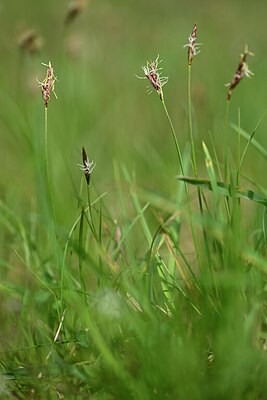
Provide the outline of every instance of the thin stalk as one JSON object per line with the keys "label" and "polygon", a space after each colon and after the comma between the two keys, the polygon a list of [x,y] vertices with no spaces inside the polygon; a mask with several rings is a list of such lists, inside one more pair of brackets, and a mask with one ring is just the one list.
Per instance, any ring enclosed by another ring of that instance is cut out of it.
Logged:
{"label": "thin stalk", "polygon": [[183,177],[185,175],[183,163],[182,157],[179,145],[174,128],[170,117],[164,100],[162,100],[162,102],[164,109],[165,112],[170,126],[172,135],[174,140],[177,154],[178,158],[182,173]]}
{"label": "thin stalk", "polygon": [[[60,265],[61,261],[61,249],[59,244],[57,232],[56,227],[56,216],[53,198],[50,178],[49,171],[48,146],[48,111],[46,106],[45,109],[44,133],[45,158],[45,172],[47,184],[47,188],[50,205],[52,213],[52,221],[49,221],[49,230],[51,235],[54,239],[54,243],[57,257],[57,264]],[[62,293],[62,287],[61,289],[60,297],[62,301],[63,294]],[[61,303],[61,313],[62,315],[63,306],[62,302]],[[63,328],[62,334],[65,335],[64,330]],[[49,213],[50,215],[50,210]]]}
{"label": "thin stalk", "polygon": [[[189,218],[189,219],[194,245],[199,266],[201,266],[199,252],[197,243],[196,238],[195,231],[192,219],[192,214],[191,205],[188,188],[186,181],[185,183],[185,187],[187,203]],[[179,145],[173,125],[170,117],[165,103],[163,99],[162,100],[163,107],[167,117],[171,130],[175,145],[179,163],[181,168],[182,175],[185,176],[185,174],[182,157]]]}
{"label": "thin stalk", "polygon": [[[82,289],[86,294],[86,290],[85,277],[83,263],[83,254],[82,256],[83,250],[83,223],[84,211],[84,207],[82,210],[80,222],[79,237],[79,266],[80,280]],[[85,293],[84,296],[85,302],[87,305],[87,298]]]}
{"label": "thin stalk", "polygon": [[[102,247],[102,203],[100,199],[99,216],[99,226],[98,235],[99,245],[101,249]],[[102,255],[100,251],[99,254],[99,268],[101,272],[103,270]],[[100,279],[98,279],[98,284],[100,287]]]}
{"label": "thin stalk", "polygon": [[[189,127],[190,139],[192,156],[193,168],[195,177],[199,176],[198,175],[197,171],[197,167],[195,153],[195,149],[193,135],[192,119],[191,106],[191,66],[189,63],[188,68],[188,113]],[[198,197],[201,214],[203,214],[203,209],[201,195],[201,189],[197,186]],[[203,232],[204,236],[205,236],[204,230]]]}
{"label": "thin stalk", "polygon": [[[238,168],[237,172],[236,181],[237,188],[241,187],[240,186],[240,169],[241,149],[241,127],[240,112],[240,108],[238,108],[238,135],[237,152]],[[242,222],[241,213],[241,200],[239,197],[237,200],[237,216],[236,223],[239,224],[238,234],[241,239],[242,230],[241,227],[242,227],[241,220]]]}
{"label": "thin stalk", "polygon": [[45,149],[45,155],[46,171],[47,177],[48,175],[48,111],[46,106],[45,108],[45,131],[44,135]]}
{"label": "thin stalk", "polygon": [[[223,135],[223,149],[224,169],[224,177],[225,183],[227,183],[228,173],[228,158],[227,154],[228,144],[228,129],[227,131],[229,116],[229,109],[230,99],[227,98],[225,114],[224,126]],[[228,198],[225,197],[224,199],[226,211],[228,218],[229,221],[230,219],[230,210],[229,205]]]}
{"label": "thin stalk", "polygon": [[53,221],[55,225],[56,223],[56,217],[54,203],[52,193],[50,178],[49,174],[49,170],[48,151],[48,110],[46,106],[45,108],[45,124],[44,135],[45,155],[45,171],[46,175],[48,192],[50,203],[50,204],[52,211]]}
{"label": "thin stalk", "polygon": [[[198,176],[196,160],[195,154],[195,150],[193,134],[192,114],[191,107],[191,64],[188,64],[188,112],[189,130],[191,147],[193,168],[195,177],[197,177]],[[213,278],[214,278],[214,270],[213,271],[212,264],[210,254],[208,239],[207,233],[205,228],[202,225],[202,230],[205,246],[206,252],[209,268],[211,270]],[[201,189],[197,186],[198,199],[201,215],[203,215],[203,210],[202,197]],[[216,284],[215,279],[214,279],[215,287],[216,289]],[[217,298],[218,296],[216,292]]]}
{"label": "thin stalk", "polygon": [[195,154],[195,150],[193,136],[192,120],[191,105],[191,65],[188,65],[188,111],[189,129],[190,137],[192,156],[193,166],[195,177],[197,177],[197,168]]}
{"label": "thin stalk", "polygon": [[231,100],[227,99],[226,106],[225,116],[224,125],[223,135],[224,145],[223,149],[224,167],[224,174],[225,182],[227,182],[227,174],[228,176],[227,167],[227,155],[228,137],[228,133],[227,128],[228,124],[229,112],[229,105],[230,101]]}
{"label": "thin stalk", "polygon": [[91,224],[90,227],[94,237],[97,239],[97,235],[93,220],[92,214],[92,210],[90,196],[90,189],[88,184],[87,186],[87,192],[88,208],[88,215],[90,223]]}
{"label": "thin stalk", "polygon": [[[237,187],[241,186],[240,185],[240,161],[241,157],[240,140],[241,136],[240,121],[240,108],[238,108],[238,136],[237,151],[238,169],[236,181]],[[239,200],[240,202],[240,199]]]}

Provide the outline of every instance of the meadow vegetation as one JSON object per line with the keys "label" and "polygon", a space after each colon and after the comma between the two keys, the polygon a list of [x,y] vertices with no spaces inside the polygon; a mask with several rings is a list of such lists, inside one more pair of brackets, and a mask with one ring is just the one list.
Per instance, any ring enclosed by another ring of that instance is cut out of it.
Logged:
{"label": "meadow vegetation", "polygon": [[2,57],[0,68],[0,152],[2,164],[0,175],[0,324],[0,399],[56,399],[129,400],[171,399],[264,400],[266,391],[266,285],[267,207],[266,170],[267,154],[266,127],[266,63],[265,24],[266,4],[260,0],[254,2],[225,0],[221,2],[177,2],[173,0],[121,1],[46,1],[45,5],[29,0],[27,6],[20,1],[0,3],[0,46]]}

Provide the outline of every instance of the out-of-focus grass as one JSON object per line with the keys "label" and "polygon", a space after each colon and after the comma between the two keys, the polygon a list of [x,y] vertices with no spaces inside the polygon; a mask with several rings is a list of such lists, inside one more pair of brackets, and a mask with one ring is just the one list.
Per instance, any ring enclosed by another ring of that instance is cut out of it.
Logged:
{"label": "out-of-focus grass", "polygon": [[[219,209],[226,204],[216,202],[216,186],[206,200],[211,212],[201,218],[197,214],[197,190],[191,186],[190,191],[202,265],[198,270],[182,195],[183,186],[174,177],[180,173],[168,124],[158,97],[145,94],[146,84],[134,76],[142,74],[141,66],[159,53],[169,82],[164,88],[165,98],[182,150],[189,141],[187,117],[187,62],[185,44],[194,24],[198,26],[198,39],[203,45],[192,66],[192,93],[194,136],[199,176],[208,177],[202,145],[205,140],[215,163],[209,132],[222,164],[223,126],[227,89],[223,86],[233,78],[245,43],[257,55],[248,59],[255,76],[250,81],[245,78],[232,94],[229,121],[238,126],[238,107],[241,115],[241,127],[250,134],[266,108],[266,67],[265,18],[267,7],[264,1],[181,2],[171,1],[90,1],[84,11],[69,26],[63,27],[68,2],[47,0],[44,4],[29,0],[26,4],[20,1],[0,3],[0,144],[2,167],[0,172],[1,220],[0,243],[1,357],[0,398],[44,398],[141,399],[164,398],[209,399],[263,399],[265,390],[263,349],[266,336],[263,324],[263,271],[266,267],[263,227],[263,207],[247,200],[229,199],[231,218],[224,221]],[[45,78],[46,68],[40,64],[51,60],[59,81],[56,85],[57,100],[52,96],[48,106],[49,170],[57,218],[56,234],[52,233],[43,167],[44,106],[36,80]],[[102,241],[93,239],[80,206],[87,203],[84,178],[76,164],[81,162],[82,145],[97,165],[92,175],[91,197],[94,202],[93,213],[96,226],[102,230]],[[266,198],[264,158],[250,145],[242,168],[241,187],[251,188]],[[42,38],[43,46],[38,54],[30,54],[18,48],[17,39],[26,28],[35,28]],[[237,133],[229,127],[229,156],[233,177],[237,169]],[[256,139],[266,149],[266,123],[264,119],[256,132]],[[53,342],[64,308],[66,312],[57,343]],[[166,222],[169,216],[178,211],[182,213],[182,221]],[[204,247],[202,228],[208,233],[210,249]],[[84,267],[86,282],[86,296],[80,282]],[[78,224],[72,236],[68,235],[76,219]],[[177,189],[182,203],[177,207]],[[181,269],[186,271],[187,280],[180,273]],[[241,138],[242,150],[246,142]]]}

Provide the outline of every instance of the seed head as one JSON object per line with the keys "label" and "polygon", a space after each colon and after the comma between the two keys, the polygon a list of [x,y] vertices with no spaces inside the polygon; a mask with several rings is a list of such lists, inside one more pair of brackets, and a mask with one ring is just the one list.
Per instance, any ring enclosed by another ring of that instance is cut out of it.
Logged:
{"label": "seed head", "polygon": [[90,183],[90,176],[92,172],[96,165],[94,162],[94,161],[89,162],[89,157],[88,159],[84,146],[82,149],[83,164],[77,164],[80,168],[83,172],[84,170],[86,180],[88,186]]}
{"label": "seed head", "polygon": [[36,31],[32,29],[27,29],[23,31],[19,34],[18,41],[18,46],[24,51],[26,51],[30,53],[35,53],[39,51],[41,49],[42,45],[42,38],[38,35]]}
{"label": "seed head", "polygon": [[[159,55],[155,60],[151,60],[151,62],[147,62],[147,64],[141,68],[144,70],[145,77],[142,77],[136,76],[141,79],[145,79],[147,78],[150,82],[152,86],[156,91],[160,98],[162,102],[163,100],[163,93],[162,88],[168,81],[168,77],[162,77],[161,74],[160,70],[163,68],[159,68],[159,64],[160,64],[162,60],[159,60]],[[149,91],[151,93],[153,89]]]}
{"label": "seed head", "polygon": [[77,15],[84,9],[86,4],[85,1],[86,0],[74,0],[69,3],[68,8],[67,14],[65,20],[66,25],[76,18]]}
{"label": "seed head", "polygon": [[229,101],[231,97],[232,91],[243,78],[245,76],[249,78],[254,75],[249,69],[248,65],[246,61],[248,55],[253,56],[254,56],[254,54],[248,50],[248,46],[246,44],[245,46],[244,52],[245,53],[241,54],[241,59],[236,72],[231,82],[225,85],[226,86],[230,86],[228,92],[227,96],[227,100]]}
{"label": "seed head", "polygon": [[47,72],[46,78],[41,82],[37,81],[39,85],[42,89],[42,95],[44,102],[46,108],[47,108],[49,99],[50,99],[50,95],[51,91],[53,92],[56,98],[57,98],[56,94],[54,90],[54,86],[56,81],[57,81],[57,77],[55,77],[53,68],[52,67],[50,60],[48,64],[41,63],[45,66],[48,67]]}
{"label": "seed head", "polygon": [[193,57],[199,54],[200,52],[198,45],[199,46],[203,44],[201,43],[195,43],[196,39],[196,23],[193,28],[192,34],[188,37],[189,42],[183,46],[184,48],[188,47],[188,65],[191,65]]}

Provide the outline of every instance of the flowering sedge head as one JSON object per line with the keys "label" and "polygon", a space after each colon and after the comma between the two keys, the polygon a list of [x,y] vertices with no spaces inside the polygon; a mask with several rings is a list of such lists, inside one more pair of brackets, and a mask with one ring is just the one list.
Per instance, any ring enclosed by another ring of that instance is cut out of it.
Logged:
{"label": "flowering sedge head", "polygon": [[[147,64],[141,68],[144,70],[145,77],[142,77],[136,76],[141,79],[145,79],[147,78],[150,82],[152,86],[152,88],[154,88],[158,94],[162,102],[163,100],[163,92],[162,88],[168,81],[168,77],[163,77],[162,78],[160,70],[163,69],[159,67],[159,65],[162,60],[159,61],[159,55],[155,60],[151,60],[151,62],[147,62]],[[153,89],[150,88],[149,92],[151,93]]]}
{"label": "flowering sedge head", "polygon": [[41,50],[42,44],[42,38],[38,35],[36,31],[32,29],[27,29],[23,31],[19,34],[18,41],[18,46],[24,51],[32,54],[37,52]]}
{"label": "flowering sedge head", "polygon": [[41,64],[47,67],[48,67],[47,72],[45,79],[41,82],[37,81],[39,85],[42,89],[42,95],[44,102],[46,108],[47,108],[49,99],[50,99],[50,95],[51,91],[53,92],[56,98],[57,98],[56,94],[54,90],[54,86],[56,81],[57,81],[57,77],[55,77],[53,68],[52,67],[50,60],[48,64],[45,64],[43,63]]}
{"label": "flowering sedge head", "polygon": [[195,43],[196,39],[196,23],[193,28],[192,34],[188,37],[189,42],[183,46],[184,48],[188,47],[188,65],[191,65],[193,57],[200,53],[199,47],[197,47],[203,44],[201,43]]}
{"label": "flowering sedge head", "polygon": [[243,54],[241,54],[241,59],[236,72],[231,82],[225,85],[226,86],[230,86],[228,92],[227,96],[227,100],[229,101],[231,97],[232,91],[243,78],[245,76],[249,78],[254,75],[249,69],[248,65],[246,61],[248,55],[254,56],[254,54],[248,50],[248,47],[249,46],[245,45],[245,49]]}
{"label": "flowering sedge head", "polygon": [[69,3],[68,8],[67,14],[65,20],[66,25],[76,18],[77,15],[85,8],[86,4],[85,0],[74,0]]}
{"label": "flowering sedge head", "polygon": [[90,162],[88,157],[87,156],[84,146],[82,149],[83,164],[77,164],[80,168],[84,172],[87,184],[88,186],[90,183],[90,176],[92,172],[96,165],[93,160]]}

